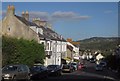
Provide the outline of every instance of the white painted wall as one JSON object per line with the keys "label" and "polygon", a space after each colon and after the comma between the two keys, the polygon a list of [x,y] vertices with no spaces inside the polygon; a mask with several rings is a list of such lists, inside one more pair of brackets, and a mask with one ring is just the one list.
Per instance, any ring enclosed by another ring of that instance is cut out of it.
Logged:
{"label": "white painted wall", "polygon": [[78,56],[79,58],[79,47],[74,46],[74,45],[69,42],[67,42],[67,44],[73,47],[73,51],[74,51],[76,52],[72,55],[76,57]]}

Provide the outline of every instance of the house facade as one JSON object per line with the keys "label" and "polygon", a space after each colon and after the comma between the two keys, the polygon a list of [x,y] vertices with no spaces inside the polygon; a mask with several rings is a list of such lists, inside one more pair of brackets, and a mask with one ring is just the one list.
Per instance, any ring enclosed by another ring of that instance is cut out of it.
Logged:
{"label": "house facade", "polygon": [[[8,6],[6,15],[2,21],[2,35],[6,36],[13,37],[20,39],[21,38],[29,40],[34,40],[39,41],[39,38],[37,33],[33,31],[30,27],[31,26],[30,23],[32,22],[28,22],[25,18],[26,17],[22,17],[15,15],[15,7],[13,6]],[[27,17],[29,17],[28,14]]]}
{"label": "house facade", "polygon": [[28,40],[35,40],[39,43],[44,45],[45,53],[46,57],[44,61],[46,66],[52,64],[61,65],[61,61],[62,55],[66,55],[67,51],[67,43],[65,39],[60,35],[51,29],[52,28],[51,25],[50,25],[45,21],[43,21],[38,18],[33,19],[33,21],[29,21],[29,13],[28,11],[22,12],[22,16],[21,17],[16,15],[15,14],[15,7],[13,6],[8,6],[6,15],[4,19],[2,21],[2,33],[1,31],[2,35],[3,35],[16,38],[20,39],[21,38]]}
{"label": "house facade", "polygon": [[43,21],[38,18],[34,18],[33,21],[34,23],[38,25],[39,26],[35,28],[37,29],[33,28],[32,29],[37,31],[38,30],[39,35],[41,39],[40,39],[39,43],[42,44],[44,44],[46,57],[45,62],[44,66],[45,64],[46,66],[51,64],[60,65],[61,65],[61,62],[62,54],[66,54],[67,52],[67,43],[62,36],[58,34],[54,31],[50,28],[53,28],[46,22],[48,21]]}
{"label": "house facade", "polygon": [[69,42],[67,42],[67,45],[72,46],[73,50],[73,58],[76,57],[80,57],[79,52],[79,47],[77,47]]}

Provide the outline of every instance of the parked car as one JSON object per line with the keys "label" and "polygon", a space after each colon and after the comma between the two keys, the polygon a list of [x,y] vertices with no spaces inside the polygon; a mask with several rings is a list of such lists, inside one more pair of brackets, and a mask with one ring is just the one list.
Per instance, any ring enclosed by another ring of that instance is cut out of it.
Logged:
{"label": "parked car", "polygon": [[100,62],[99,66],[100,65],[104,67],[108,66],[107,65],[107,63],[105,62]]}
{"label": "parked car", "polygon": [[28,66],[26,65],[19,64],[17,65],[7,65],[3,67],[2,71],[2,75],[3,81],[6,80],[10,80],[14,81],[19,80],[30,80],[30,71]]}
{"label": "parked car", "polygon": [[118,67],[117,72],[117,76],[120,76],[120,67]]}
{"label": "parked car", "polygon": [[74,67],[74,70],[78,70],[78,63],[76,62],[74,62],[70,64]]}
{"label": "parked car", "polygon": [[96,60],[93,58],[92,57],[89,61],[91,62],[89,63],[95,63]]}
{"label": "parked car", "polygon": [[95,69],[97,70],[95,71],[102,71],[103,70],[103,66],[99,65],[96,65]]}
{"label": "parked car", "polygon": [[73,72],[74,71],[74,67],[70,64],[64,64],[62,70],[62,72]]}
{"label": "parked car", "polygon": [[50,73],[50,75],[54,75],[59,76],[61,75],[61,67],[58,65],[48,65],[47,68]]}
{"label": "parked car", "polygon": [[84,63],[79,63],[78,66],[78,70],[82,70],[80,69],[85,68],[88,66]]}
{"label": "parked car", "polygon": [[36,80],[40,79],[45,78],[47,77],[49,73],[47,67],[46,67],[43,65],[34,65],[30,68],[31,74],[31,78],[32,80]]}

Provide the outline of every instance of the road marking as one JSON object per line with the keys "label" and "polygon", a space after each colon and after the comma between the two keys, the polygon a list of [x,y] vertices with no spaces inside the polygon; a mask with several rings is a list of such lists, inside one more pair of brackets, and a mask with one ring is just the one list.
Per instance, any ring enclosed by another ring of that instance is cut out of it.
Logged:
{"label": "road marking", "polygon": [[117,80],[113,78],[108,76],[104,76],[104,78],[110,79],[116,81],[117,81]]}

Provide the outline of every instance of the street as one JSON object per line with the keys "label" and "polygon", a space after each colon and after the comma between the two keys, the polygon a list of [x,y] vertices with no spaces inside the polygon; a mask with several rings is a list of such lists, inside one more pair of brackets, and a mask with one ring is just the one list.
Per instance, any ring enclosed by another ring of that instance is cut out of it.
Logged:
{"label": "street", "polygon": [[46,79],[42,79],[42,81],[49,81],[47,80],[53,81],[57,81],[55,80],[60,81],[67,81],[65,80],[74,81],[84,81],[82,80],[89,81],[119,81],[116,76],[115,73],[106,69],[105,69],[102,71],[96,71],[95,69],[95,65],[96,64],[87,62],[87,68],[86,68],[72,72],[73,73],[62,73],[62,76],[54,77],[56,76],[51,76]]}

